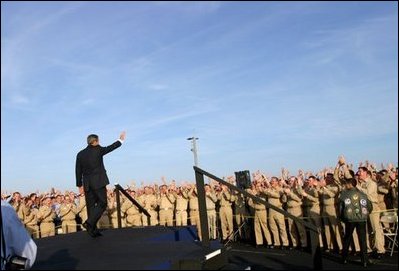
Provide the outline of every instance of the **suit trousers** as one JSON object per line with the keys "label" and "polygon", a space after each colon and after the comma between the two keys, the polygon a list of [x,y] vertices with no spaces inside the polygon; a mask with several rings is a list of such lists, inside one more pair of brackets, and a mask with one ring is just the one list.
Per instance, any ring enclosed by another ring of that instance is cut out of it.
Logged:
{"label": "suit trousers", "polygon": [[94,227],[98,224],[97,223],[106,209],[107,207],[107,198],[106,187],[101,187],[103,188],[95,189],[91,189],[87,191],[85,191],[85,195],[87,207],[88,216],[87,223]]}

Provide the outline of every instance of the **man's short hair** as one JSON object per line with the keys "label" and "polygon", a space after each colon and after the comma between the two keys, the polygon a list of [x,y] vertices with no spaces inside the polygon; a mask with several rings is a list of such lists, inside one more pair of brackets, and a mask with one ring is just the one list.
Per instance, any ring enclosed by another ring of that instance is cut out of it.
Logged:
{"label": "man's short hair", "polygon": [[94,134],[90,134],[87,138],[87,144],[90,145],[96,141],[98,141],[98,135]]}
{"label": "man's short hair", "polygon": [[357,183],[356,179],[354,178],[345,178],[343,181],[344,184],[350,184],[355,187],[356,187]]}

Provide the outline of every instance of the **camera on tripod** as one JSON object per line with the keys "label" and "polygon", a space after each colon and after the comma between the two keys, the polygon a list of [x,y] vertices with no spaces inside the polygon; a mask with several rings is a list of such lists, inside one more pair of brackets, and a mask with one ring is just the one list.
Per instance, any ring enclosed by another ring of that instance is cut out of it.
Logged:
{"label": "camera on tripod", "polygon": [[27,258],[15,255],[16,256],[12,256],[6,261],[5,268],[7,270],[24,270],[27,268],[28,260]]}

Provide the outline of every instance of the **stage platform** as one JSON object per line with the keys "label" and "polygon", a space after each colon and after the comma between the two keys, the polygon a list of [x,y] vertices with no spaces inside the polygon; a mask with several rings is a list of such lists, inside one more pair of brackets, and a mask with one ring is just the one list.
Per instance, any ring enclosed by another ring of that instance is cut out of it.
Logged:
{"label": "stage platform", "polygon": [[[244,270],[248,268],[252,270],[313,270],[312,259],[310,252],[305,252],[297,250],[281,250],[277,248],[272,249],[261,247],[263,248],[255,248],[253,245],[240,243],[233,243],[225,250],[228,257],[228,265],[222,268],[224,270]],[[398,253],[396,250],[391,258],[387,253],[382,259],[374,259],[370,256],[370,265],[365,268],[361,265],[360,256],[349,256],[347,265],[342,264],[340,255],[330,252],[322,252],[322,262],[323,270],[398,270]]]}
{"label": "stage platform", "polygon": [[[61,235],[36,240],[38,248],[37,258],[32,270],[182,270],[289,270],[313,270],[312,258],[310,253],[296,250],[286,250],[263,248],[256,248],[252,245],[241,243],[231,243],[225,247],[217,241],[212,241],[210,249],[203,249],[200,242],[196,241],[195,228],[191,226],[187,227],[155,227],[149,227],[114,229],[105,230],[102,237],[92,238],[85,232],[79,232],[71,234]],[[387,254],[381,260],[370,259],[372,264],[366,268],[361,267],[360,256],[350,256],[348,264],[342,265],[340,255],[332,253],[323,253],[323,270],[398,270],[398,255],[396,250],[392,258]]]}
{"label": "stage platform", "polygon": [[[32,270],[119,270],[123,269],[130,270],[147,270],[212,269],[222,268],[228,261],[223,255],[222,246],[218,241],[211,242],[210,249],[204,249],[196,239],[194,227],[155,227],[148,227],[113,229],[103,230],[103,236],[95,238],[90,237],[86,232],[80,232],[44,238],[36,240],[38,248],[37,258]],[[213,252],[213,257],[207,256]]]}

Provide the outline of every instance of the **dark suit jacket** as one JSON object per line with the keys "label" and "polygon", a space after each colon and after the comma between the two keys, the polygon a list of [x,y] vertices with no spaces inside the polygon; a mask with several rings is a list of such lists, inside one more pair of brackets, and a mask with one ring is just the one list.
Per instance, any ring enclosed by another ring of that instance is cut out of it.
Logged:
{"label": "dark suit jacket", "polygon": [[110,146],[104,147],[98,145],[94,146],[89,145],[77,154],[75,172],[76,170],[76,184],[79,188],[83,184],[85,192],[91,189],[98,189],[106,186],[109,182],[104,165],[103,160],[103,156],[108,153],[114,150],[122,145],[121,141],[117,141]]}

